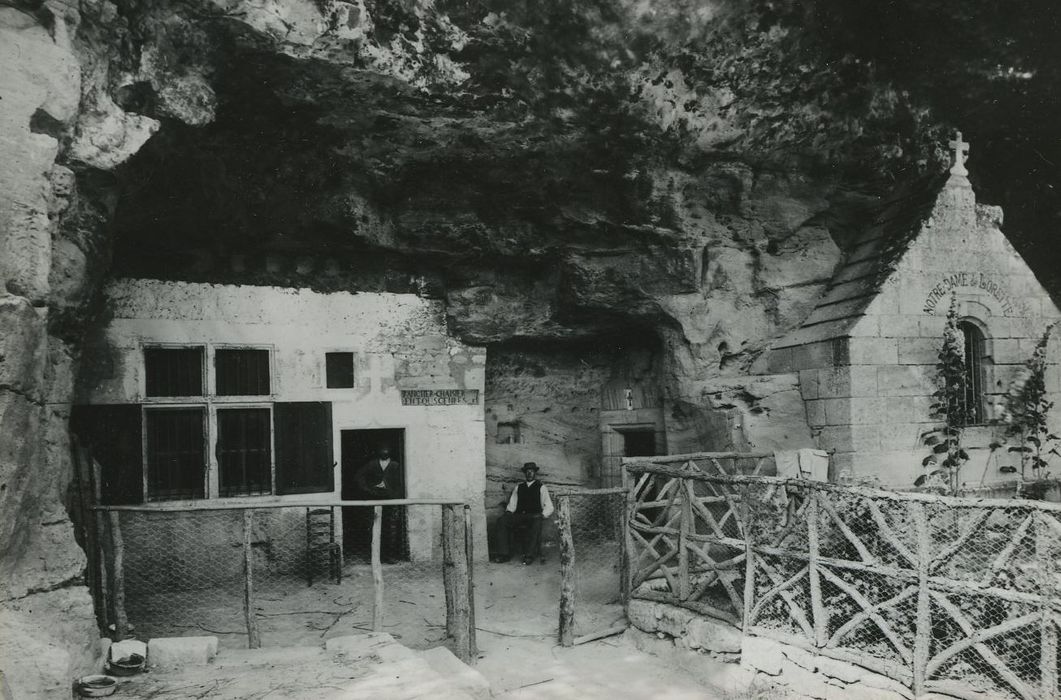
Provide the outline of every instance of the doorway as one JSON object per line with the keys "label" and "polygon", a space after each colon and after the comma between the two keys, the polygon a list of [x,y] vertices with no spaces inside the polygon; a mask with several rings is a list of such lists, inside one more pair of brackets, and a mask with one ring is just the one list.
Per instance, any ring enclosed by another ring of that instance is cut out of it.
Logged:
{"label": "doorway", "polygon": [[645,457],[657,455],[655,429],[645,429],[623,430],[619,431],[623,439],[623,449],[622,456],[627,457]]}
{"label": "doorway", "polygon": [[[362,430],[344,430],[340,431],[341,467],[341,496],[343,500],[366,500],[371,498],[357,486],[357,474],[371,460],[375,458],[380,447],[385,446],[389,449],[392,462],[388,469],[397,467],[400,486],[398,498],[405,498],[404,429],[366,429]],[[343,550],[346,558],[368,562],[371,556],[371,535],[374,509],[367,507],[343,507]],[[393,561],[408,561],[407,522],[406,509],[401,507],[384,507],[383,520],[383,536],[381,544],[381,559]]]}

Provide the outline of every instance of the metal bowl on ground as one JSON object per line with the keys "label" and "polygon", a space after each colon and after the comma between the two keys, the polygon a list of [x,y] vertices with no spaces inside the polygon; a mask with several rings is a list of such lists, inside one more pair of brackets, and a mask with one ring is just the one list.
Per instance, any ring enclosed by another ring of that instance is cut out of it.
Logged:
{"label": "metal bowl on ground", "polygon": [[145,663],[145,658],[141,655],[135,653],[117,660],[112,660],[107,662],[107,670],[110,675],[117,676],[129,676],[137,674],[143,670]]}
{"label": "metal bowl on ground", "polygon": [[76,682],[76,690],[78,694],[83,697],[102,697],[111,695],[115,692],[117,685],[117,680],[111,676],[95,674],[82,677]]}

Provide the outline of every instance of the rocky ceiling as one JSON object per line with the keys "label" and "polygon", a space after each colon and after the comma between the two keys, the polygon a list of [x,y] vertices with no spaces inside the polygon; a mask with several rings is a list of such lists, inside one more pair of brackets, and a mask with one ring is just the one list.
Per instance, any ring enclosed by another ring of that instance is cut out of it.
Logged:
{"label": "rocky ceiling", "polygon": [[[592,335],[636,326],[673,328],[690,343],[752,349],[806,310],[802,300],[790,303],[784,290],[825,279],[849,236],[891,185],[937,171],[945,164],[944,143],[955,126],[974,144],[970,166],[982,200],[1005,205],[1008,231],[1048,284],[1059,289],[1061,255],[1049,241],[1061,207],[1055,192],[1061,143],[1051,132],[1058,119],[1056,7],[1042,0],[1015,14],[991,2],[790,0],[648,2],[589,0],[504,1],[338,0],[202,0],[138,2],[95,0],[83,6],[79,40],[105,118],[144,119],[154,135],[127,161],[78,148],[77,134],[65,154],[77,172],[81,206],[67,217],[76,229],[102,228],[100,250],[114,246],[113,270],[119,274],[405,291],[444,297],[456,331],[473,341]],[[709,299],[712,290],[757,297],[762,326],[750,333],[727,328],[725,318],[690,329],[691,295]],[[802,255],[822,262],[811,280],[784,268]]]}

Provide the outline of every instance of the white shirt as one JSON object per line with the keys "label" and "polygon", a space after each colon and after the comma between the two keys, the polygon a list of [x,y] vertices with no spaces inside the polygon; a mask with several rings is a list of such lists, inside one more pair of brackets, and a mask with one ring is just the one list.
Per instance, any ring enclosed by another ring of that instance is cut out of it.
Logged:
{"label": "white shirt", "polygon": [[[543,518],[547,518],[555,511],[549,493],[545,484],[543,483],[540,490],[540,497]],[[508,512],[516,513],[518,497],[518,488],[514,488],[506,508]],[[532,485],[534,481],[525,482],[528,486]]]}
{"label": "white shirt", "polygon": [[[385,471],[389,465],[391,459],[377,459],[381,469],[381,473],[385,473]],[[375,487],[382,488],[386,488],[386,484],[385,479],[381,479],[381,481]]]}

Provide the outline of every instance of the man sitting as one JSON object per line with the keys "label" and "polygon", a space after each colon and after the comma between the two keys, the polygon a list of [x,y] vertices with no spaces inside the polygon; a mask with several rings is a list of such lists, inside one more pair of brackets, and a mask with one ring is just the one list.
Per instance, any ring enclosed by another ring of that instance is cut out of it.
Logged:
{"label": "man sitting", "polygon": [[[533,462],[526,462],[522,468],[524,482],[519,483],[513,491],[506,508],[498,522],[497,551],[493,558],[494,562],[508,562],[513,552],[518,549],[522,552],[522,562],[526,565],[531,563],[535,557],[540,557],[540,544],[543,519],[549,517],[553,512],[553,506],[547,487],[537,479],[538,466]],[[517,534],[520,542],[516,543]]]}

